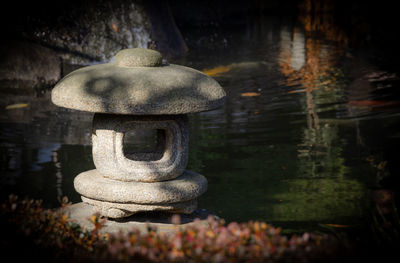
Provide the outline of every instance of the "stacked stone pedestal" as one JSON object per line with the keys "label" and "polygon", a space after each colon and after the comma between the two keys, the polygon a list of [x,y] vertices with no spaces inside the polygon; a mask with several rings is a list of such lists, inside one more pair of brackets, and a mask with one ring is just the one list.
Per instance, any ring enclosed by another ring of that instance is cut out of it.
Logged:
{"label": "stacked stone pedestal", "polygon": [[[104,114],[94,114],[92,138],[93,144],[93,158],[96,169],[81,173],[74,179],[74,185],[77,192],[81,194],[84,202],[94,205],[101,215],[111,218],[119,218],[126,217],[141,211],[169,211],[175,213],[192,213],[197,207],[197,198],[207,190],[207,180],[201,175],[194,172],[185,170],[188,159],[188,148],[189,138],[188,121],[186,115],[164,115],[160,116],[154,115],[143,116]],[[150,152],[136,152],[130,153],[125,150],[124,139],[126,133],[133,130],[157,130],[157,144],[154,150]]]}
{"label": "stacked stone pedestal", "polygon": [[[120,218],[129,216],[137,212],[159,210],[177,213],[190,213],[196,209],[198,197],[207,190],[207,181],[202,175],[186,170],[189,138],[188,120],[185,114],[212,110],[222,106],[226,95],[223,89],[215,80],[203,73],[194,69],[168,63],[158,51],[146,49],[135,48],[122,50],[117,53],[113,62],[85,67],[72,72],[63,78],[52,90],[51,98],[54,104],[67,108],[95,113],[92,132],[93,148],[93,158],[96,169],[79,174],[74,181],[75,188],[81,195],[83,201],[92,205],[104,216],[112,218]],[[131,152],[125,148],[124,137],[133,130],[156,130],[157,144],[151,151]]]}

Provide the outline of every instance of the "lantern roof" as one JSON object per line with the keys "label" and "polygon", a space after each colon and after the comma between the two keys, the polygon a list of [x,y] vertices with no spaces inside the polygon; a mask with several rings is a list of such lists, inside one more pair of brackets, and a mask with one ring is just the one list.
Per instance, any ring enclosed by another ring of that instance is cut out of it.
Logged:
{"label": "lantern roof", "polygon": [[89,66],[73,71],[58,82],[52,91],[51,98],[54,104],[62,107],[91,112],[122,114],[145,115],[178,114],[206,111],[221,107],[224,103],[226,94],[221,86],[214,79],[199,71],[188,67],[165,63],[158,51],[147,49],[135,48],[122,50],[117,53],[114,62]]}

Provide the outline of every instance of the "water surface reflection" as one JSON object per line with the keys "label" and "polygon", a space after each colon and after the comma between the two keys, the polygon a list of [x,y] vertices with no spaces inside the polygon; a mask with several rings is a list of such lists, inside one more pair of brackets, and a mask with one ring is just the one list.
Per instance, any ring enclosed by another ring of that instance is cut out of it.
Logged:
{"label": "water surface reflection", "polygon": [[[227,92],[227,104],[219,110],[190,115],[191,135],[189,168],[205,175],[209,181],[209,191],[200,198],[200,207],[214,211],[229,221],[263,220],[293,231],[308,230],[322,230],[328,225],[355,226],[362,225],[373,209],[371,202],[387,204],[398,191],[395,184],[400,162],[395,152],[399,146],[400,134],[397,128],[400,119],[397,86],[399,82],[397,73],[381,68],[355,50],[345,48],[343,35],[330,33],[314,35],[315,26],[308,24],[307,16],[298,22],[287,18],[264,18],[265,24],[254,32],[254,27],[236,30],[227,35],[227,46],[213,50],[202,48],[193,49],[187,56],[176,61],[204,71],[216,78]],[[73,188],[73,179],[78,173],[93,168],[90,139],[92,114],[57,108],[50,103],[48,93],[35,98],[7,94],[1,98],[1,190],[3,197],[11,192],[43,199],[48,206],[57,206],[57,195],[67,195],[74,203],[80,200]],[[19,109],[5,110],[6,105],[23,102],[29,105]],[[337,40],[332,35],[340,35]]]}

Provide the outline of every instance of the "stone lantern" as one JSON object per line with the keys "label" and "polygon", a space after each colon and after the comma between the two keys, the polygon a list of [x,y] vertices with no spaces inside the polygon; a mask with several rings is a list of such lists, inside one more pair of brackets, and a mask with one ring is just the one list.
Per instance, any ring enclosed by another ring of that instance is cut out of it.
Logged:
{"label": "stone lantern", "polygon": [[[95,210],[105,217],[114,218],[124,218],[141,211],[167,211],[175,213],[192,213],[197,207],[197,198],[207,190],[207,179],[200,174],[186,170],[188,159],[189,129],[187,113],[212,110],[223,105],[226,93],[214,79],[196,70],[186,67],[166,63],[159,52],[147,49],[134,48],[122,50],[116,54],[115,62],[85,67],[72,72],[61,80],[52,91],[51,98],[55,105],[72,109],[94,112],[92,136],[93,150],[93,158],[96,169],[81,173],[74,179],[74,186],[84,202],[94,206]],[[129,151],[125,148],[124,137],[130,132],[139,130],[156,133],[156,142],[154,149],[145,152]]]}

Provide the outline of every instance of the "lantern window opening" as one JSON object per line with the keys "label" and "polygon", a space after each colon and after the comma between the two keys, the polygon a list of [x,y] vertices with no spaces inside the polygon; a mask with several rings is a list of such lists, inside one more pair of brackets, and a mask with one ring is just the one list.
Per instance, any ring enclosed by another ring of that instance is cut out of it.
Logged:
{"label": "lantern window opening", "polygon": [[162,159],[166,150],[166,129],[152,129],[132,129],[124,133],[123,138],[123,152],[125,157],[130,160],[137,161],[157,161]]}

